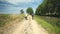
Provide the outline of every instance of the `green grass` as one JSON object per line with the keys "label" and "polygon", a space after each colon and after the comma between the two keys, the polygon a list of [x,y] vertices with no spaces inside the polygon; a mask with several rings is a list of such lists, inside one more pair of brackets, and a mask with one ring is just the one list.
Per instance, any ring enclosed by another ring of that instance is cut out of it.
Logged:
{"label": "green grass", "polygon": [[[35,20],[39,23],[38,24],[42,25],[42,27],[44,27],[50,34],[54,34],[52,33],[56,34],[60,34],[60,30],[59,26],[58,26],[54,23],[59,22],[60,24],[59,19],[55,18],[49,18],[47,19],[46,17],[42,16],[35,16]],[[56,20],[57,20],[57,21],[56,22]]]}
{"label": "green grass", "polygon": [[23,20],[24,16],[23,14],[0,14],[0,27],[3,27],[6,23],[10,24],[8,23],[14,21],[17,19],[20,21]]}

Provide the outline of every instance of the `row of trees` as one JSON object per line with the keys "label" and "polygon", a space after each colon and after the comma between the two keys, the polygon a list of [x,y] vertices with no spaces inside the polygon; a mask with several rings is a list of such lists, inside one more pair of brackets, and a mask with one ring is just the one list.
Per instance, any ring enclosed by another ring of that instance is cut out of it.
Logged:
{"label": "row of trees", "polygon": [[39,15],[60,15],[60,0],[44,0],[44,1],[41,5],[40,4],[36,10],[36,13],[34,14]]}
{"label": "row of trees", "polygon": [[[35,14],[38,15],[43,15],[56,16],[60,16],[60,0],[44,0],[44,2],[36,8],[36,10]],[[33,9],[30,7],[26,9],[26,12],[30,14],[30,13],[34,13]],[[21,9],[21,13],[24,13],[23,9]]]}

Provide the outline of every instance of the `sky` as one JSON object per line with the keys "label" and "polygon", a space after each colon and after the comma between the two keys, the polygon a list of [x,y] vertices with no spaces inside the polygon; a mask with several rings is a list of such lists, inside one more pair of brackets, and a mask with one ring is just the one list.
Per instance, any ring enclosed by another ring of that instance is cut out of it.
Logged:
{"label": "sky", "polygon": [[0,14],[20,14],[20,10],[23,9],[25,12],[28,7],[32,7],[34,11],[35,11],[38,6],[39,5],[44,1],[42,0],[0,0]]}

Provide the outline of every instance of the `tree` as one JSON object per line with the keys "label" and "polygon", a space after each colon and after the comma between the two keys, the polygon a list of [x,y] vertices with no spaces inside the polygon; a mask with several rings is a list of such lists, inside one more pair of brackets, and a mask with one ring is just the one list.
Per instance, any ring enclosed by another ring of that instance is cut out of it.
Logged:
{"label": "tree", "polygon": [[60,7],[60,1],[59,3],[60,0],[44,0],[44,2],[37,7],[36,12],[35,14],[38,15],[52,15],[50,16],[56,15],[60,15],[60,9],[59,11]]}
{"label": "tree", "polygon": [[46,7],[45,7],[47,3],[47,0],[44,0],[43,3],[38,6],[35,13],[37,15],[41,15],[46,13],[46,9],[45,11]]}
{"label": "tree", "polygon": [[34,13],[32,8],[30,7],[29,8],[28,7],[26,11],[29,15],[30,14]]}
{"label": "tree", "polygon": [[25,14],[24,13],[23,9],[20,10],[21,14]]}

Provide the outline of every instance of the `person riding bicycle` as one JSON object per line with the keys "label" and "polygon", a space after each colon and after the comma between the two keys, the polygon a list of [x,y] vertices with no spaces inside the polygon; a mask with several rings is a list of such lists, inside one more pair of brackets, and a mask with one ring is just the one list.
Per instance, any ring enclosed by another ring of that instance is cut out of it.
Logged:
{"label": "person riding bicycle", "polygon": [[34,14],[32,12],[32,19],[34,19]]}
{"label": "person riding bicycle", "polygon": [[32,17],[33,20],[34,18],[34,13],[30,13],[30,14]]}

